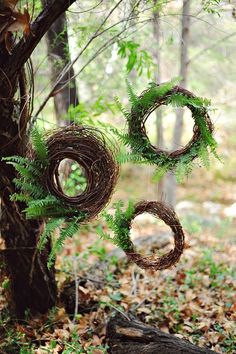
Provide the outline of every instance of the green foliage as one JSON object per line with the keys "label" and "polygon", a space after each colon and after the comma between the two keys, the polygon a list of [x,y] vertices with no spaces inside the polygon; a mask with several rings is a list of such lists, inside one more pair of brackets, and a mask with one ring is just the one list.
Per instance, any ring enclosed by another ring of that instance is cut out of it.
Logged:
{"label": "green foliage", "polygon": [[[65,226],[61,228],[59,237],[53,242],[53,246],[48,260],[48,267],[50,268],[53,264],[55,260],[57,253],[60,252],[66,239],[71,238],[79,231],[80,226],[80,222],[82,218],[81,216],[79,217],[75,217],[70,220],[66,222]],[[51,223],[51,228],[55,228],[59,227],[55,225],[57,220],[58,224],[63,222],[65,220],[56,219],[54,223]]]}
{"label": "green foliage", "polygon": [[203,10],[209,13],[214,14],[218,14],[216,15],[220,16],[220,11],[219,6],[221,2],[221,0],[202,0],[202,2]]}
{"label": "green foliage", "polygon": [[155,2],[152,0],[147,0],[147,2],[152,3],[153,7],[152,11],[154,12],[152,13],[160,13],[165,7],[168,3],[168,0],[160,0],[156,2]]}
{"label": "green foliage", "polygon": [[63,219],[55,219],[53,218],[48,221],[46,226],[44,230],[40,236],[39,242],[38,243],[38,247],[39,251],[42,251],[46,244],[49,238],[51,238],[56,229],[60,226],[63,221]]}
{"label": "green foliage", "polygon": [[[216,152],[217,144],[206,122],[205,117],[210,105],[210,101],[204,98],[196,97],[188,97],[183,93],[170,92],[180,79],[177,78],[158,86],[154,83],[150,83],[148,88],[139,98],[135,93],[130,83],[127,80],[127,89],[129,100],[131,107],[130,111],[123,107],[118,98],[115,99],[118,107],[123,114],[129,125],[129,133],[124,133],[115,128],[111,129],[118,139],[121,144],[125,147],[131,148],[131,151],[122,151],[117,158],[120,163],[130,162],[139,163],[147,163],[156,165],[157,168],[153,176],[153,181],[157,181],[169,170],[173,170],[176,176],[178,181],[182,181],[184,177],[190,173],[194,167],[193,160],[198,157],[204,167],[209,168],[210,161],[209,158],[209,153],[212,153],[217,159],[218,157]],[[175,107],[187,107],[191,109],[193,119],[200,131],[200,138],[192,144],[188,152],[180,156],[171,157],[168,153],[160,151],[156,154],[148,138],[140,132],[140,128],[145,122],[148,117],[149,113],[155,109],[158,100],[167,105],[171,105]]]}
{"label": "green foliage", "polygon": [[118,42],[118,55],[122,58],[127,58],[126,69],[127,73],[130,73],[135,68],[137,72],[140,77],[142,75],[144,70],[145,70],[148,78],[150,79],[151,75],[151,69],[154,65],[152,58],[149,53],[145,50],[144,49],[140,49],[140,44],[137,43],[131,40],[125,41],[124,40]]}
{"label": "green foliage", "polygon": [[92,354],[96,352],[98,352],[102,354],[106,354],[107,352],[108,346],[106,345],[105,347],[101,345],[96,346],[92,345],[91,345],[85,349],[84,349],[80,343],[80,339],[78,334],[75,330],[73,334],[72,332],[71,340],[69,342],[65,337],[64,348],[62,354],[87,354]]}
{"label": "green foliage", "polygon": [[46,164],[47,160],[48,152],[45,139],[42,132],[37,128],[35,127],[32,131],[31,135],[32,143],[34,147],[35,152],[37,159],[43,163],[44,164]]}
{"label": "green foliage", "polygon": [[[59,323],[57,319],[58,312],[58,308],[53,308],[48,314],[47,321],[39,321],[34,328],[34,332],[26,330],[32,326],[32,318],[26,319],[25,317],[25,322],[20,326],[10,318],[9,313],[1,311],[0,322],[1,329],[3,329],[0,340],[0,352],[6,354],[33,354],[37,352],[51,354],[57,351],[58,347],[63,348],[60,352],[63,354],[94,354],[95,352],[104,353],[104,354],[108,353],[108,345],[93,345],[93,333],[90,331],[87,336],[86,348],[84,348],[84,344],[81,344],[81,338],[78,333],[78,329],[75,324],[73,329],[67,331],[66,336],[60,336],[56,335],[56,331],[61,329],[61,322]],[[50,334],[46,340],[44,333]],[[34,333],[34,337],[32,337],[32,333]]]}
{"label": "green foliage", "polygon": [[76,106],[70,106],[67,117],[66,118],[75,122],[78,124],[87,124],[93,126],[97,126],[106,127],[107,124],[103,123],[97,119],[100,116],[105,113],[109,112],[113,113],[115,112],[117,107],[116,107],[115,103],[107,102],[104,96],[99,96],[96,100],[95,102],[90,103],[86,103],[86,104],[82,102],[80,103]]}
{"label": "green foliage", "polygon": [[115,213],[116,214],[112,215],[106,212],[103,215],[108,227],[114,232],[114,236],[112,238],[109,233],[104,233],[102,229],[97,228],[97,231],[101,238],[110,241],[114,244],[119,247],[123,250],[131,250],[133,247],[132,243],[130,239],[130,232],[129,223],[134,215],[134,205],[130,200],[127,208],[124,212],[122,208],[124,205],[122,201],[120,201],[115,204]]}
{"label": "green foliage", "polygon": [[129,102],[133,102],[136,106],[138,103],[138,101],[139,99],[136,93],[135,93],[133,88],[131,84],[128,79],[126,79],[126,83],[128,96],[129,98]]}

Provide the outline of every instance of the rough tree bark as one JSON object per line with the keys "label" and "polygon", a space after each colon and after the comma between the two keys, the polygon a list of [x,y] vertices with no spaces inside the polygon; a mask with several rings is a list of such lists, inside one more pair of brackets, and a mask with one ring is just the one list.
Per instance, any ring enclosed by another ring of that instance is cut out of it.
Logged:
{"label": "rough tree bark", "polygon": [[[53,85],[56,79],[62,71],[65,66],[71,62],[69,47],[69,42],[67,26],[67,20],[64,12],[52,25],[47,32],[46,36],[47,40],[48,57],[50,61],[51,65],[51,81]],[[70,106],[71,105],[75,106],[79,103],[77,90],[73,67],[61,78],[61,79],[55,91],[59,91],[54,97],[54,105],[56,116],[57,121],[60,126],[66,125],[70,122],[64,119],[67,113]],[[60,90],[60,87],[63,86],[64,82],[69,80],[70,84]],[[44,5],[49,1],[45,0],[41,0],[42,4]]]}
{"label": "rough tree bark", "polygon": [[[5,156],[18,155],[25,155],[28,143],[27,125],[30,119],[27,107],[27,85],[23,69],[24,65],[43,36],[51,25],[75,0],[66,1],[62,0],[49,1],[49,2],[31,26],[31,32],[28,38],[20,40],[13,50],[12,55],[7,52],[2,43],[0,47],[0,185],[1,209],[0,225],[1,235],[5,242],[6,250],[4,250],[6,267],[10,279],[11,291],[15,314],[19,317],[22,317],[27,309],[34,313],[39,312],[46,312],[49,308],[55,304],[57,292],[53,268],[50,272],[47,268],[47,255],[50,248],[50,244],[42,255],[36,251],[36,246],[39,233],[43,226],[41,220],[31,221],[26,220],[22,212],[24,204],[10,202],[10,196],[14,190],[13,179],[16,177],[14,169],[2,161],[1,158]],[[20,101],[15,100],[15,94],[18,89],[20,93]]]}
{"label": "rough tree bark", "polygon": [[130,316],[125,317],[118,313],[115,317],[111,318],[108,323],[106,336],[109,347],[109,352],[113,354],[156,354],[171,354],[169,353],[178,354],[210,354],[217,353],[206,348],[201,348],[194,345],[187,341],[178,338],[172,335],[167,334],[144,324]]}
{"label": "rough tree bark", "polygon": [[[182,30],[180,48],[180,74],[179,74],[182,79],[180,83],[180,87],[186,88],[188,69],[188,50],[190,39],[190,6],[191,0],[183,0],[182,21]],[[178,109],[177,111],[173,137],[173,141],[172,148],[174,150],[180,148],[183,129],[183,115],[184,117],[183,109]],[[171,173],[169,173],[166,180],[166,192],[167,190],[166,198],[167,202],[174,207],[176,204],[176,188],[177,186],[175,176]]]}

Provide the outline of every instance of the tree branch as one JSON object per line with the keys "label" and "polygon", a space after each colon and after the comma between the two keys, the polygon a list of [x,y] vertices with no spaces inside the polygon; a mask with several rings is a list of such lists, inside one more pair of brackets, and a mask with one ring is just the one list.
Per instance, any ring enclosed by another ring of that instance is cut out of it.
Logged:
{"label": "tree branch", "polygon": [[33,51],[44,35],[50,27],[63,12],[67,10],[68,7],[77,0],[54,0],[49,3],[43,10],[36,19],[31,26],[31,32],[28,38],[22,38],[19,42],[15,47],[11,55],[1,55],[0,64],[2,69],[9,78],[14,77],[15,73],[19,71],[22,66],[24,65],[31,55]]}
{"label": "tree branch", "polygon": [[[120,40],[124,39],[119,36],[125,32],[125,31],[134,26],[135,25],[130,25],[132,26],[126,27],[113,37],[108,40],[102,44],[99,48],[82,67],[74,76],[70,77],[70,80],[67,80],[60,88],[60,90],[64,89],[69,83],[71,79],[74,79],[79,76],[90,63],[98,56],[119,39]],[[38,116],[44,108],[51,97],[53,97],[53,93],[58,83],[58,81],[56,81],[56,82],[51,90],[44,100],[35,114],[33,120],[32,119],[32,124],[34,124],[37,119]],[[142,23],[146,23],[150,20],[149,19],[145,20],[144,20],[137,23],[136,24]],[[133,32],[137,32],[137,29],[136,31]]]}
{"label": "tree branch", "polygon": [[[96,38],[107,32],[112,28],[118,25],[123,22],[125,22],[125,25],[121,32],[116,35],[103,44],[95,53],[86,63],[78,73],[65,82],[63,86],[60,87],[61,90],[66,87],[71,79],[73,79],[78,76],[91,61],[113,43],[114,38],[118,38],[120,34],[122,34],[127,28],[128,22],[133,19],[138,18],[138,16],[134,16],[134,11],[139,5],[141,1],[139,0],[135,2],[127,18],[121,20],[115,23],[104,29],[102,29],[104,25],[116,9],[122,2],[124,0],[119,0],[111,10],[93,34],[85,45],[71,63],[68,63],[61,72],[57,78],[52,88],[49,93],[40,106],[35,115],[33,122],[36,120],[38,115],[44,108],[49,100],[55,93],[56,88],[57,88],[58,84],[65,75],[90,45]],[[128,27],[129,28],[133,26]]]}
{"label": "tree branch", "polygon": [[216,47],[218,47],[219,44],[226,41],[227,40],[236,35],[236,32],[234,32],[232,33],[227,35],[220,39],[214,43],[206,47],[201,50],[191,58],[189,59],[188,64],[188,65],[197,59],[199,59],[199,57],[207,51],[208,51]]}

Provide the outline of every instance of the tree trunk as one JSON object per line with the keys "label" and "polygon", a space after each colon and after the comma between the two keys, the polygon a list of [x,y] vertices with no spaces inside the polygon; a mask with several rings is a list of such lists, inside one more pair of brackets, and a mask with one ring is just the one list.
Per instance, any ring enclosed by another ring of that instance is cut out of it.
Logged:
{"label": "tree trunk", "polygon": [[[187,79],[188,61],[188,50],[190,38],[190,4],[191,0],[183,0],[182,21],[182,31],[180,49],[180,77],[182,78],[180,84],[181,87],[186,88]],[[183,115],[184,117],[183,109],[178,109],[177,111],[173,139],[172,149],[175,150],[181,148],[181,141],[183,129]],[[174,207],[176,203],[176,191],[177,185],[175,177],[171,172],[167,176],[167,194],[166,198],[168,203]]]}
{"label": "tree trunk", "polygon": [[206,348],[201,348],[192,344],[189,342],[169,334],[164,333],[159,330],[146,325],[129,316],[125,317],[120,314],[118,314],[108,322],[106,336],[109,347],[109,353],[114,354],[162,354],[212,354],[216,353]]}
{"label": "tree trunk", "polygon": [[[180,86],[186,88],[188,68],[188,51],[190,36],[190,0],[183,0],[182,27],[181,45],[180,62],[180,75],[181,79]],[[173,149],[179,148],[181,144],[182,133],[183,129],[183,110],[179,109],[177,112],[176,121],[174,132],[173,141]]]}
{"label": "tree trunk", "polygon": [[[68,33],[67,26],[67,22],[65,12],[52,24],[46,35],[47,41],[48,57],[50,61],[51,65],[51,81],[53,85],[57,78],[61,73],[64,67],[71,62],[69,47]],[[57,121],[60,126],[66,125],[70,122],[64,118],[67,115],[70,105],[76,106],[79,103],[78,98],[76,85],[76,81],[74,77],[74,71],[72,66],[69,72],[62,77],[55,91],[59,90],[59,91],[54,97],[54,104],[56,116]],[[71,82],[66,86],[60,90],[61,85],[63,87],[64,82],[69,80]],[[47,4],[47,0],[41,0],[43,5]]]}
{"label": "tree trunk", "polygon": [[16,176],[14,168],[1,161],[2,156],[25,155],[28,142],[26,131],[28,120],[27,98],[25,76],[22,68],[19,78],[19,82],[21,102],[15,101],[13,95],[17,88],[17,83],[11,82],[11,91],[4,85],[4,81],[1,77],[0,97],[9,97],[0,101],[0,186],[1,208],[0,225],[1,235],[5,242],[6,249],[2,252],[4,253],[5,267],[10,279],[13,311],[21,319],[28,308],[32,313],[39,312],[44,313],[55,303],[57,292],[54,274],[54,269],[47,270],[47,257],[50,250],[50,245],[48,244],[44,253],[40,255],[36,249],[37,241],[39,234],[42,230],[43,226],[42,222],[36,220],[32,221],[26,220],[22,212],[24,205],[10,201],[10,195],[15,192],[13,180]]}
{"label": "tree trunk", "polygon": [[[159,12],[155,11],[153,15],[153,31],[154,39],[156,42],[155,50],[154,54],[155,62],[157,66],[157,71],[155,75],[155,80],[157,84],[161,84],[161,65],[160,48],[161,32],[160,23]],[[163,118],[161,113],[160,110],[156,110],[156,118],[157,140],[157,146],[160,148],[164,148],[163,122],[162,120]],[[165,194],[165,179],[164,177],[158,182],[157,187],[157,192],[158,200],[161,200]],[[154,1],[154,7],[157,3],[157,0]]]}
{"label": "tree trunk", "polygon": [[[43,254],[39,254],[36,249],[37,242],[39,234],[42,230],[43,222],[38,220],[32,221],[26,220],[22,210],[26,207],[22,204],[10,201],[10,196],[15,190],[13,181],[16,176],[14,168],[1,161],[1,157],[16,155],[25,156],[28,144],[27,126],[30,118],[28,106],[27,85],[23,69],[24,65],[43,36],[52,24],[75,0],[53,0],[48,2],[40,14],[30,26],[31,31],[27,38],[21,38],[14,47],[10,56],[2,41],[0,45],[0,147],[0,189],[1,207],[0,224],[1,236],[5,242],[6,248],[3,252],[6,263],[5,267],[10,278],[11,292],[15,314],[19,317],[23,317],[27,308],[33,313],[39,312],[44,313],[55,304],[57,293],[54,268],[49,271],[47,267],[47,257],[50,250],[50,244],[47,244]],[[20,101],[15,100],[15,94],[19,87]]]}

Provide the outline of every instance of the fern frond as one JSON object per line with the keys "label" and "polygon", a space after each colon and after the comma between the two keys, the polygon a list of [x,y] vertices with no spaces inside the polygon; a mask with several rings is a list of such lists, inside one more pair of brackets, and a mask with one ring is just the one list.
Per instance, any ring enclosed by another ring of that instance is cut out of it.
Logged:
{"label": "fern frond", "polygon": [[168,170],[169,166],[167,165],[163,166],[158,166],[152,176],[152,181],[153,183],[157,183],[166,173]]}
{"label": "fern frond", "polygon": [[27,207],[24,211],[26,213],[26,217],[29,219],[35,218],[42,217],[49,215],[49,210],[54,210],[55,208],[58,212],[58,207],[60,207],[60,202],[53,196],[50,195],[45,198],[41,199],[34,199],[28,202],[28,206]]}
{"label": "fern frond", "polygon": [[101,225],[97,227],[96,230],[99,236],[102,240],[107,240],[111,241],[112,239],[109,234],[104,232]]}
{"label": "fern frond", "polygon": [[216,150],[217,146],[217,143],[213,137],[212,134],[206,125],[206,124],[202,117],[198,116],[196,116],[194,117],[198,125],[201,132],[202,137],[204,141],[210,148],[212,152]]}
{"label": "fern frond", "polygon": [[176,166],[175,171],[176,180],[180,183],[183,181],[186,176],[190,174],[194,166],[192,162],[186,163],[184,163],[180,161],[181,162],[178,162]]}
{"label": "fern frond", "polygon": [[52,250],[49,256],[47,266],[48,264],[48,268],[50,268],[54,262],[55,258],[57,253],[60,252],[66,239],[71,238],[72,238],[74,234],[76,234],[79,230],[80,226],[79,221],[80,221],[80,217],[75,217],[77,218],[73,218],[73,220],[67,223],[66,227],[61,230],[59,238],[56,240],[52,248]]}
{"label": "fern frond", "polygon": [[160,85],[157,85],[153,83],[150,85],[150,89],[145,92],[144,92],[143,96],[140,97],[139,103],[143,110],[144,109],[145,110],[152,106],[158,98],[159,98],[166,95],[178,82],[179,81],[179,77],[168,82],[164,83]]}
{"label": "fern frond", "polygon": [[116,95],[114,98],[114,99],[118,108],[122,113],[127,120],[130,118],[130,113],[124,108],[119,99]]}
{"label": "fern frond", "polygon": [[37,199],[30,202],[30,205],[33,206],[37,206],[43,208],[49,206],[54,206],[60,203],[61,204],[59,200],[55,197],[52,195],[47,195],[46,198],[41,199]]}
{"label": "fern frond", "polygon": [[118,141],[124,144],[125,145],[129,144],[129,139],[130,139],[128,134],[125,134],[123,133],[118,129],[114,127],[110,127],[112,128],[110,129],[113,134],[115,134],[118,139]]}
{"label": "fern frond", "polygon": [[41,162],[46,163],[48,155],[48,151],[45,139],[42,132],[37,128],[34,128],[32,131],[31,135],[32,141],[35,151],[37,157]]}
{"label": "fern frond", "polygon": [[133,216],[135,209],[134,203],[130,200],[129,200],[127,209],[125,210],[124,214],[126,219],[129,219]]}
{"label": "fern frond", "polygon": [[10,198],[11,201],[25,202],[25,203],[29,202],[30,198],[29,195],[28,195],[24,193],[15,193],[11,195]]}
{"label": "fern frond", "polygon": [[127,153],[123,153],[121,152],[117,154],[116,158],[118,163],[122,164],[130,162],[138,164],[150,164],[150,162],[146,160],[139,155],[134,153],[129,152]]}
{"label": "fern frond", "polygon": [[113,227],[114,221],[114,217],[111,215],[107,213],[104,213],[103,215],[105,218],[106,222],[108,226],[108,227],[112,229]]}
{"label": "fern frond", "polygon": [[19,174],[21,178],[23,178],[25,180],[30,180],[34,179],[34,177],[32,173],[29,168],[22,165],[18,163],[9,161],[8,163],[7,161],[7,164],[12,165]]}
{"label": "fern frond", "polygon": [[25,190],[25,192],[30,194],[32,198],[39,199],[43,199],[45,196],[45,192],[43,188],[39,185],[34,184],[27,182],[23,179],[19,178],[15,178],[13,181],[17,188],[21,189],[23,193]]}
{"label": "fern frond", "polygon": [[132,86],[128,79],[126,79],[127,93],[128,93],[129,101],[131,105],[131,106],[139,104],[138,103],[139,98],[138,97],[134,91]]}
{"label": "fern frond", "polygon": [[210,161],[209,154],[207,148],[208,147],[205,147],[202,143],[199,149],[199,155],[198,155],[201,162],[203,166],[207,169],[211,168],[210,167]]}
{"label": "fern frond", "polygon": [[119,201],[114,205],[115,209],[115,214],[114,216],[106,212],[103,215],[108,226],[114,233],[114,236],[112,237],[107,233],[100,230],[99,235],[103,238],[110,241],[117,246],[124,250],[132,249],[132,243],[130,239],[129,230],[129,225],[128,221],[132,218],[134,211],[134,204],[130,201],[125,211],[122,209],[124,205],[122,201]]}
{"label": "fern frond", "polygon": [[46,223],[45,228],[43,232],[40,237],[37,247],[41,252],[43,248],[44,248],[46,244],[48,239],[52,236],[52,234],[61,224],[64,220],[65,219],[56,219],[52,218]]}
{"label": "fern frond", "polygon": [[77,210],[73,209],[74,208],[69,208],[66,206],[64,207],[59,200],[52,201],[52,202],[49,201],[45,204],[43,199],[42,201],[44,202],[38,204],[33,200],[32,200],[28,202],[28,207],[23,211],[26,213],[26,217],[29,219],[39,218],[56,217],[60,217],[68,215],[68,216],[74,214],[78,213]]}
{"label": "fern frond", "polygon": [[28,158],[16,155],[12,155],[14,156],[4,157],[3,156],[2,161],[8,161],[15,162],[23,166],[26,165],[27,167],[30,163],[31,165],[31,160]]}

